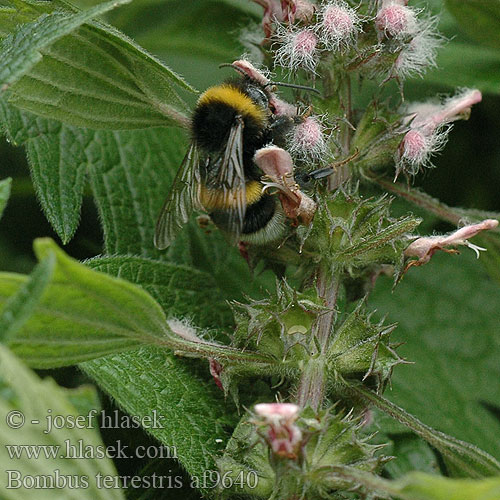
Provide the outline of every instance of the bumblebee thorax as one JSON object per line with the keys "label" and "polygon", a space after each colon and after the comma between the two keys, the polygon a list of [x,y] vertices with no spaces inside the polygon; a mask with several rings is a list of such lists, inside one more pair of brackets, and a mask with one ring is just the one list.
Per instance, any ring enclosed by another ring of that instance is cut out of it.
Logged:
{"label": "bumblebee thorax", "polygon": [[236,116],[241,116],[244,121],[243,137],[244,149],[254,148],[258,146],[264,131],[267,127],[269,120],[269,112],[265,93],[254,85],[229,83],[208,88],[200,97],[192,117],[192,131],[194,141],[203,149],[208,152],[217,152],[223,150],[231,127],[235,124]]}

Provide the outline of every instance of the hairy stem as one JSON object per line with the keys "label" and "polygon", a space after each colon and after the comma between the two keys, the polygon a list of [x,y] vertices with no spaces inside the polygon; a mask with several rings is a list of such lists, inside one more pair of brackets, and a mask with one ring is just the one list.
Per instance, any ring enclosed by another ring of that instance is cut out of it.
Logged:
{"label": "hairy stem", "polygon": [[[344,114],[344,120],[341,124],[341,143],[343,156],[347,156],[350,152],[350,148],[352,131],[352,127],[351,123],[352,119],[352,108],[351,83],[349,75],[345,75],[342,80],[340,88],[341,90],[341,104]],[[351,176],[351,172],[348,165],[342,165],[328,178],[328,189],[331,191],[338,187],[348,180]]]}
{"label": "hairy stem", "polygon": [[318,295],[323,299],[324,305],[329,309],[319,316],[313,327],[312,334],[312,342],[311,349],[314,353],[310,360],[305,364],[299,384],[297,394],[298,404],[303,407],[310,405],[316,412],[321,406],[325,396],[327,379],[326,366],[327,350],[335,316],[335,307],[337,299],[340,282],[339,275],[329,269],[319,268],[316,285]]}
{"label": "hairy stem", "polygon": [[386,178],[376,177],[370,177],[370,180],[381,187],[385,190],[398,196],[440,218],[453,224],[457,225],[462,217],[459,209],[454,209],[425,193],[414,188],[410,188],[401,183],[396,183]]}
{"label": "hairy stem", "polygon": [[442,220],[458,225],[463,218],[476,219],[479,221],[488,218],[499,218],[499,213],[487,211],[470,209],[463,209],[455,207],[451,207],[422,191],[417,188],[412,188],[401,183],[395,183],[391,179],[373,176],[368,177],[370,181],[376,184],[385,190],[392,193],[414,205],[434,215]]}

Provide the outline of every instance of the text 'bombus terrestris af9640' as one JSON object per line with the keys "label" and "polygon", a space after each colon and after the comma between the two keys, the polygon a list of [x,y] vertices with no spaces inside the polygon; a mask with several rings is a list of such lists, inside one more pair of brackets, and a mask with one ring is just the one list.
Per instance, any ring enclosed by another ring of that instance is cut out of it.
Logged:
{"label": "text 'bombus terrestris af9640'", "polygon": [[286,230],[285,216],[277,196],[266,191],[262,182],[263,173],[254,162],[256,152],[271,144],[280,148],[285,146],[287,136],[297,119],[295,107],[280,100],[273,93],[273,84],[247,61],[241,60],[229,65],[239,72],[240,76],[208,89],[199,97],[191,121],[191,144],[174,180],[173,185],[161,211],[156,227],[155,246],[160,249],[168,247],[188,220],[193,210],[199,210],[208,213],[214,224],[236,242],[262,244],[281,238]]}

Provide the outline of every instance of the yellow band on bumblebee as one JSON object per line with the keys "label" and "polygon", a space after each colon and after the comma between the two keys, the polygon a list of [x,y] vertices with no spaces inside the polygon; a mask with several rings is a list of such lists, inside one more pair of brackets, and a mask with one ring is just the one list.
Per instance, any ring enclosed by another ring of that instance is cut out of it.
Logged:
{"label": "yellow band on bumblebee", "polygon": [[[202,206],[208,211],[221,210],[225,210],[237,207],[240,196],[240,190],[235,189],[228,191],[224,191],[223,189],[209,188],[205,184],[200,184],[199,189],[199,200]],[[256,203],[262,196],[262,184],[258,181],[253,180],[247,182],[244,189],[243,197],[247,206]]]}
{"label": "yellow band on bumblebee", "polygon": [[218,102],[225,104],[230,107],[234,108],[237,112],[243,116],[251,117],[261,125],[264,126],[266,122],[266,112],[252,101],[250,97],[237,88],[229,84],[224,84],[208,88],[198,99],[198,106],[210,105],[210,104]]}

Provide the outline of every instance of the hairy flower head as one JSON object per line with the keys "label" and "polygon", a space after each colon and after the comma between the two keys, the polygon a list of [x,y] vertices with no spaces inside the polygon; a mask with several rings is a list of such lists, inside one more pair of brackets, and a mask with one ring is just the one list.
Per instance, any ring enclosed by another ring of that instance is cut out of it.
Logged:
{"label": "hairy flower head", "polygon": [[352,44],[357,34],[361,30],[360,23],[360,19],[355,10],[342,0],[335,0],[325,4],[319,15],[319,22],[317,28],[321,41],[328,50],[338,50],[347,47]]}
{"label": "hairy flower head", "polygon": [[289,150],[292,155],[301,160],[306,160],[317,161],[323,159],[327,153],[327,145],[322,125],[318,118],[314,116],[308,116],[300,123],[294,127],[289,139]]}
{"label": "hairy flower head", "polygon": [[318,50],[318,38],[315,32],[311,29],[296,29],[283,26],[279,26],[276,38],[278,45],[275,55],[275,64],[289,69],[295,71],[301,67],[313,73],[319,61]]}
{"label": "hairy flower head", "polygon": [[275,455],[286,458],[293,459],[297,458],[302,441],[302,432],[294,422],[298,418],[300,409],[297,405],[289,403],[264,403],[255,405],[254,409],[259,419],[254,422],[257,426],[265,428],[264,438]]}
{"label": "hairy flower head", "polygon": [[380,10],[377,13],[375,20],[375,25],[380,34],[390,38],[402,39],[413,35],[417,32],[418,28],[417,18],[415,9],[407,6],[407,1],[401,0],[383,0]]}

